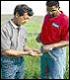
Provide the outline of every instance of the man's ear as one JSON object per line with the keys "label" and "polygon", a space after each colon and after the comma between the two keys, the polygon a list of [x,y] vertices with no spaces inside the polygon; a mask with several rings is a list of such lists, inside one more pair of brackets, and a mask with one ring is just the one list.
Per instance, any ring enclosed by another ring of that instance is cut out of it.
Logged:
{"label": "man's ear", "polygon": [[60,10],[60,7],[58,7],[58,10]]}
{"label": "man's ear", "polygon": [[16,18],[20,17],[19,16],[18,12],[17,14],[16,12]]}

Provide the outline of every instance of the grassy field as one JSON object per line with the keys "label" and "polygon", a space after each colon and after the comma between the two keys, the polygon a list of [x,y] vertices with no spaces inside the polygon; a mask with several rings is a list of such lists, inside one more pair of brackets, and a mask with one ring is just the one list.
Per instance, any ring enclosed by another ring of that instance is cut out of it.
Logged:
{"label": "grassy field", "polygon": [[[42,44],[37,43],[36,40],[35,40],[38,34],[41,30],[42,23],[43,21],[43,17],[41,16],[34,16],[36,17],[32,17],[32,18],[27,24],[23,25],[27,27],[24,27],[27,29],[29,34],[28,35],[28,40],[27,45],[32,48],[35,49],[33,48],[37,49],[40,49],[41,45]],[[40,57],[36,57],[26,56],[24,57],[25,61],[25,79],[39,79],[40,75]],[[67,46],[67,64],[66,62],[67,66],[66,64],[66,70],[64,78],[67,79],[69,79],[69,49]],[[5,15],[1,16],[1,25],[6,22],[6,21],[12,17],[13,16],[3,16]]]}

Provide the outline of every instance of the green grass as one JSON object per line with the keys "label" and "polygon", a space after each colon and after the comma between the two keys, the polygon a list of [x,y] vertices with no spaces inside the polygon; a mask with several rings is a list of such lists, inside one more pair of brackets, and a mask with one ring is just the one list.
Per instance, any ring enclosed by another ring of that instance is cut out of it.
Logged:
{"label": "green grass", "polygon": [[65,79],[69,79],[69,48],[67,48],[67,52],[66,61],[66,71],[64,77]]}
{"label": "green grass", "polygon": [[[40,16],[34,16],[36,17],[32,17],[32,18],[27,24],[23,25],[27,27],[24,27],[27,29],[29,34],[28,35],[28,40],[27,45],[33,49],[33,48],[40,49],[41,45],[42,44],[37,43],[36,40],[35,40],[38,34],[41,30],[43,19],[43,17],[42,16],[38,17]],[[25,79],[39,79],[40,75],[41,71],[40,73],[40,57],[36,57],[26,56],[24,57],[25,61]],[[66,70],[64,78],[67,79],[69,79],[69,48],[67,48],[67,57],[66,62],[67,66],[66,64]],[[6,21],[12,17],[13,16],[1,16],[1,25],[6,22]],[[32,34],[31,35],[31,33],[32,33]]]}

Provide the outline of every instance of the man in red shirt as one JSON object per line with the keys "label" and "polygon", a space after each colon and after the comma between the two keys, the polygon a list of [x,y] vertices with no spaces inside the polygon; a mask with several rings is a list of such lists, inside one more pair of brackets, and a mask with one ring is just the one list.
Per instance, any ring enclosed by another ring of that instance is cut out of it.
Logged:
{"label": "man in red shirt", "polygon": [[65,70],[66,62],[66,55],[65,46],[69,45],[69,23],[68,18],[61,10],[60,12],[59,2],[57,1],[47,1],[46,5],[47,7],[47,11],[48,13],[45,17],[43,25],[42,30],[37,39],[37,41],[42,43],[43,45],[41,49],[43,54],[43,56],[41,58],[41,71],[42,69],[41,74],[41,78],[45,79],[49,78],[47,79],[63,79],[64,74]]}

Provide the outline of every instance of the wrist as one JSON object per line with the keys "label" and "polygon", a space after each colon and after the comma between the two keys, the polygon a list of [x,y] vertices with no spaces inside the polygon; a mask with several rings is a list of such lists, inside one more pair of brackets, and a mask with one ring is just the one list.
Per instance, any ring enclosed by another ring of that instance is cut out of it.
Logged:
{"label": "wrist", "polygon": [[28,55],[29,53],[30,52],[27,51],[23,52],[23,55]]}
{"label": "wrist", "polygon": [[54,50],[52,49],[54,48],[50,48],[50,51]]}

